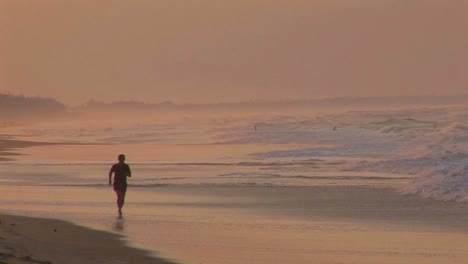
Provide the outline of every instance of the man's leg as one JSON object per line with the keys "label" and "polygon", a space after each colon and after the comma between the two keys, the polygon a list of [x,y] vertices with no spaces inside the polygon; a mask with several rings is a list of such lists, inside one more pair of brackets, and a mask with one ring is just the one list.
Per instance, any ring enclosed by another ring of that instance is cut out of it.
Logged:
{"label": "man's leg", "polygon": [[122,190],[120,196],[120,207],[119,205],[120,211],[124,205],[125,201],[126,191],[124,190]]}
{"label": "man's leg", "polygon": [[124,197],[125,193],[120,190],[116,190],[117,197],[117,201],[118,211],[121,215],[122,211],[120,210],[122,209],[124,202]]}

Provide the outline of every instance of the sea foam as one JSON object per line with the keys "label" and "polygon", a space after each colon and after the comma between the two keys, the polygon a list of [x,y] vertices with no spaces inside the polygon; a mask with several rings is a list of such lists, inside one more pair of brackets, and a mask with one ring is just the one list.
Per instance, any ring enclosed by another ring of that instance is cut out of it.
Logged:
{"label": "sea foam", "polygon": [[289,123],[275,123],[268,126],[268,132],[264,134],[242,135],[244,140],[251,142],[276,142],[325,144],[326,146],[312,147],[288,150],[281,150],[253,154],[260,158],[301,158],[340,157],[348,160],[340,167],[344,171],[390,173],[394,174],[409,175],[414,178],[400,191],[405,194],[416,194],[426,198],[463,201],[468,200],[468,126],[466,119],[468,109],[452,108],[442,109],[418,109],[394,111],[364,112],[350,112],[337,115],[324,116],[320,118],[304,120],[295,124]]}

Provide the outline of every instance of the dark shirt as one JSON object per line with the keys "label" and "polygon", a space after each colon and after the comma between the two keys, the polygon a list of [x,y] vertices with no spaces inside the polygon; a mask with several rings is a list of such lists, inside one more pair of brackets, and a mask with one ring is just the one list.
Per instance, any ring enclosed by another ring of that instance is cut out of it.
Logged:
{"label": "dark shirt", "polygon": [[128,164],[124,163],[117,163],[113,165],[111,169],[111,173],[114,172],[114,184],[126,183],[127,179],[127,176],[130,176],[131,174],[130,168]]}

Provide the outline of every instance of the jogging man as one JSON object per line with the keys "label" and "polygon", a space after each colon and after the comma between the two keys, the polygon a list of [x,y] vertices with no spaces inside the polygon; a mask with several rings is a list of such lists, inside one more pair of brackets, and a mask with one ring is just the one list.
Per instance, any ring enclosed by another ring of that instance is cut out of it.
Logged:
{"label": "jogging man", "polygon": [[122,208],[124,204],[126,191],[127,187],[127,177],[131,177],[131,171],[129,165],[125,163],[125,155],[121,153],[118,157],[119,162],[113,165],[110,170],[109,175],[109,185],[112,186],[112,173],[114,173],[113,187],[117,195],[117,201],[118,211],[119,215],[122,215]]}

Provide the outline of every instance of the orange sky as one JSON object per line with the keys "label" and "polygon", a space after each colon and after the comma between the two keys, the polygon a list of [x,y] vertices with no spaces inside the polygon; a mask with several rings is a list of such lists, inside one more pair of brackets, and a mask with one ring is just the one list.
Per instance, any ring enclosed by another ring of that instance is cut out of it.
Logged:
{"label": "orange sky", "polygon": [[0,0],[0,91],[53,97],[68,103],[80,103],[92,98],[103,100],[132,99],[157,102],[169,99],[179,102],[211,102],[259,99],[275,100],[283,98],[317,98],[343,96],[414,95],[434,95],[466,93],[468,80],[468,2],[464,0],[239,0],[232,1],[212,0],[131,0],[98,1],[92,0]]}

